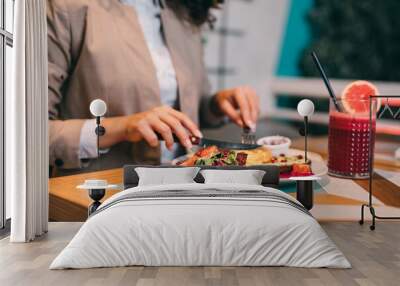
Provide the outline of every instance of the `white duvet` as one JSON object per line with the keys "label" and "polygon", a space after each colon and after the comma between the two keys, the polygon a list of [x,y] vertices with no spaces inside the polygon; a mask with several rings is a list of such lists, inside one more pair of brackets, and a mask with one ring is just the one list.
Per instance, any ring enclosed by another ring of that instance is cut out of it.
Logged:
{"label": "white duvet", "polygon": [[279,201],[248,197],[193,197],[153,198],[134,200],[123,200],[113,204],[121,198],[137,192],[179,190],[206,192],[210,190],[217,191],[261,191],[296,202],[292,197],[278,190],[255,185],[207,184],[181,184],[173,185],[137,187],[126,190],[115,195],[102,204],[99,212],[88,219],[68,245],[51,264],[50,269],[106,267],[126,266],[131,265],[160,266],[279,266],[349,268],[351,265],[313,217],[293,206]]}

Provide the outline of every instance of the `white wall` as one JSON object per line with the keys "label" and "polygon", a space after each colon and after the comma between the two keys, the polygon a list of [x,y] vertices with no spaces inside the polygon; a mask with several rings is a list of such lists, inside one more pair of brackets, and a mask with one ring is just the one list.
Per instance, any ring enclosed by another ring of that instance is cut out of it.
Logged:
{"label": "white wall", "polygon": [[[269,104],[272,103],[268,84],[268,80],[274,76],[275,70],[279,55],[281,44],[281,40],[285,29],[288,10],[289,10],[290,0],[255,0],[251,1],[239,0],[226,1],[222,10],[217,13],[218,20],[214,31],[210,31],[205,34],[206,39],[205,58],[206,64],[209,71],[209,76],[214,92],[219,88],[227,88],[245,84],[251,86],[256,89],[261,98],[261,109],[263,114],[267,113]],[[231,72],[224,76],[224,85],[218,84],[218,76],[215,72],[216,68],[220,67],[221,59],[224,55],[226,59],[226,63],[225,68]],[[219,54],[222,37],[220,31],[221,27],[227,29],[231,35],[225,36],[226,44],[226,51],[225,55]]]}
{"label": "white wall", "polygon": [[[11,85],[12,80],[11,79],[13,67],[13,63],[12,48],[8,46],[6,46],[6,58],[5,62],[6,66],[5,79],[5,90],[6,102],[5,106],[7,110],[7,96],[11,94],[13,93],[11,93],[12,83]],[[10,218],[11,216],[11,197],[10,188],[7,188],[7,182],[6,181],[5,187],[6,209],[6,219]],[[7,121],[6,124],[5,128],[7,128]],[[7,181],[7,178],[6,176],[5,179]]]}
{"label": "white wall", "polygon": [[[6,97],[5,107],[7,110],[7,96],[11,95],[12,81],[13,63],[12,48],[6,44],[6,49],[5,66],[6,64],[5,73],[5,99]],[[14,16],[13,18],[14,10],[14,0],[5,0],[5,28],[8,32],[13,33],[14,29]],[[6,213],[6,219],[11,218],[11,197],[10,188],[6,188],[7,181],[5,185]],[[8,177],[5,177],[6,182]],[[7,121],[6,123],[6,129],[7,127]]]}

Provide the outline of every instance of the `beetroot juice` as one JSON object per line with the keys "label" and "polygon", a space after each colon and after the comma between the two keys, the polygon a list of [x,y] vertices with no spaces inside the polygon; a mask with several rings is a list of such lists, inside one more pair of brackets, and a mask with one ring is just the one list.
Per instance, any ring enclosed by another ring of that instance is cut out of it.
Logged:
{"label": "beetroot juice", "polygon": [[369,148],[374,148],[376,121],[375,116],[372,121],[372,132],[370,132],[370,123],[368,114],[351,114],[344,112],[340,112],[331,109],[329,120],[329,140],[328,144],[329,152],[328,164],[329,174],[334,176],[352,178],[369,178]]}

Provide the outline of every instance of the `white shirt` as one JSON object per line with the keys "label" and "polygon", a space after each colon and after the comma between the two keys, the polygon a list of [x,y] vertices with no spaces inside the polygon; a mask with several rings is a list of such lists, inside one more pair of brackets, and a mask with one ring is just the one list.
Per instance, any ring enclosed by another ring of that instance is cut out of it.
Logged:
{"label": "white shirt", "polygon": [[[176,106],[177,100],[177,88],[178,90],[176,75],[169,51],[166,45],[161,29],[161,20],[160,15],[161,9],[157,1],[149,0],[119,0],[124,4],[132,6],[135,10],[140,24],[152,59],[155,67],[160,90],[160,98],[163,105],[168,105],[172,107]],[[97,141],[95,133],[96,124],[94,119],[86,120],[81,130],[80,139],[80,151],[79,155],[80,159],[97,158]],[[165,144],[161,144],[162,162],[167,162],[173,159],[175,152],[171,152],[165,148]]]}

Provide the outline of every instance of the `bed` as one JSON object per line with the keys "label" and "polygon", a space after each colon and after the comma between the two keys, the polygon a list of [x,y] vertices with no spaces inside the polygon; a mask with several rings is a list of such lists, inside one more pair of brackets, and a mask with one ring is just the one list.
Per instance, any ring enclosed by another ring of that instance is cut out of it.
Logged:
{"label": "bed", "polygon": [[[138,187],[139,177],[136,171],[138,166],[125,166],[124,171],[124,180],[125,190],[107,199],[84,224],[72,240],[50,265],[50,269],[110,267],[141,265],[148,266],[273,266],[351,268],[348,261],[308,211],[295,199],[275,188],[279,182],[279,171],[272,166],[264,166],[252,167],[266,172],[262,179],[262,185],[255,185],[231,183],[203,183],[202,175],[198,174],[193,183],[163,184]],[[201,167],[208,170],[213,167]]]}

